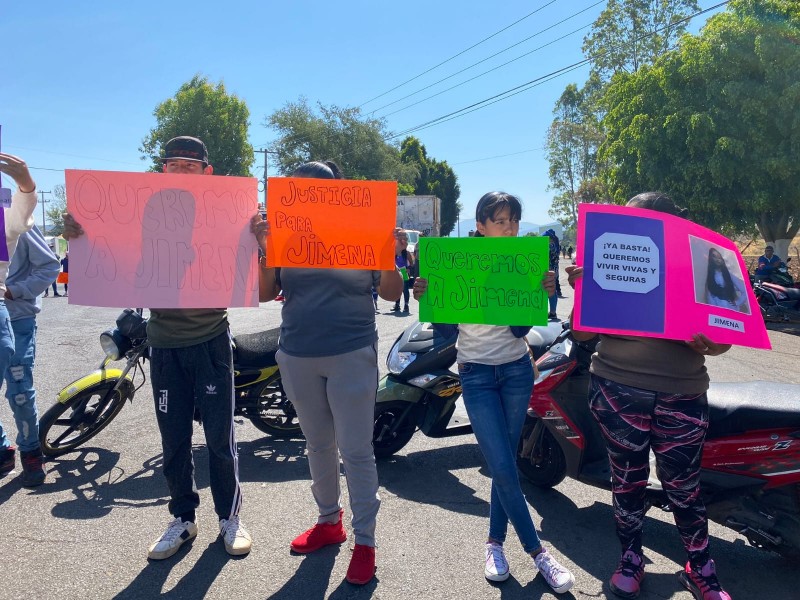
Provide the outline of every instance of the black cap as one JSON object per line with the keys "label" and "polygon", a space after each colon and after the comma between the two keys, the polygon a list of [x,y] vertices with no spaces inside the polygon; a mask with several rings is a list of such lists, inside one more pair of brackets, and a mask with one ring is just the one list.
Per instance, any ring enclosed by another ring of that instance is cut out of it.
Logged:
{"label": "black cap", "polygon": [[208,152],[204,143],[198,138],[187,136],[180,136],[171,139],[164,145],[164,155],[162,161],[173,159],[177,159],[201,162],[207,165],[209,164]]}

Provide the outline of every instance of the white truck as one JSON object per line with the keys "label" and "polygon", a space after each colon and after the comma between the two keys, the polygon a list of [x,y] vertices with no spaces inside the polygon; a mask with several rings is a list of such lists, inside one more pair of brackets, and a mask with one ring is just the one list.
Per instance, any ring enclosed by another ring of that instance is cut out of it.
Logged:
{"label": "white truck", "polygon": [[396,225],[404,229],[417,232],[428,237],[438,237],[440,229],[440,207],[441,201],[438,197],[431,195],[423,195],[419,196],[397,196],[397,208]]}

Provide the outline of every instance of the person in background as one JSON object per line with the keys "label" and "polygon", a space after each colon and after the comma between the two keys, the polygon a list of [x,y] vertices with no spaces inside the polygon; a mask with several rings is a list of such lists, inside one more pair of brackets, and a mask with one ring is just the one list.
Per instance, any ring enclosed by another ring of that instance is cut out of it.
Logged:
{"label": "person in background", "polygon": [[762,256],[759,257],[755,274],[757,280],[764,281],[769,281],[774,270],[781,266],[782,262],[781,258],[774,253],[774,249],[772,245],[767,245]]}
{"label": "person in background", "polygon": [[[556,593],[564,593],[574,585],[574,577],[543,545],[536,531],[519,479],[516,463],[516,452],[534,384],[534,371],[529,348],[525,338],[530,326],[502,326],[460,323],[457,327],[457,362],[463,390],[463,400],[478,443],[492,477],[488,535],[485,544],[485,559],[484,574],[487,580],[498,582],[507,580],[511,573],[503,549],[509,522],[513,525],[526,553],[530,555],[537,570]],[[514,237],[518,235],[522,208],[518,197],[502,192],[490,192],[481,197],[476,208],[476,237]],[[551,270],[542,280],[542,287],[550,297],[555,293],[554,274]],[[418,301],[427,291],[428,281],[420,276],[414,284],[414,296]],[[455,326],[435,325],[445,335],[453,335]]]}
{"label": "person in background", "polygon": [[559,266],[560,246],[558,237],[553,229],[548,229],[544,235],[550,238],[549,247],[549,270],[555,272],[555,285],[556,293],[549,297],[550,308],[548,318],[552,320],[558,319],[556,311],[558,298],[563,298],[561,291],[559,280]]}
{"label": "person in background", "polygon": [[[306,442],[312,494],[319,510],[316,524],[293,540],[290,546],[293,551],[304,554],[314,552],[328,545],[343,543],[347,537],[343,522],[340,488],[340,455],[343,463],[350,501],[355,543],[345,579],[352,584],[363,585],[372,581],[376,570],[375,533],[379,507],[378,478],[373,449],[374,410],[378,383],[377,337],[372,288],[385,300],[394,301],[400,298],[404,282],[397,269],[378,271],[351,269],[273,268],[262,261],[259,282],[259,301],[271,301],[282,288],[284,297],[279,349],[276,354],[287,396],[292,399]],[[342,179],[342,173],[333,161],[306,163],[297,168],[291,176],[319,179]],[[257,214],[253,217],[251,228],[263,253],[270,225]],[[394,229],[394,237],[399,237],[401,229]]]}
{"label": "person in background", "polygon": [[[4,375],[6,386],[5,394],[13,413],[18,432],[16,441],[20,454],[23,472],[21,479],[23,487],[34,487],[44,483],[46,476],[39,439],[39,421],[33,377],[34,362],[36,351],[36,316],[41,310],[41,296],[59,271],[59,262],[35,224],[32,229],[18,237],[17,247],[10,264],[6,282],[5,301],[14,335],[15,352]],[[0,447],[7,449],[8,445],[3,429],[0,424]]]}
{"label": "person in background", "polygon": [[[707,390],[710,382],[704,360],[709,356],[719,356],[731,347],[727,344],[718,344],[699,332],[687,341],[635,336],[600,334],[600,341],[591,360],[589,406],[605,440],[612,474],[612,493],[617,535],[621,544],[621,558],[609,584],[612,591],[621,598],[635,598],[639,595],[645,564],[642,542],[644,519],[647,510],[646,495],[650,471],[650,449],[655,455],[658,476],[666,493],[677,528],[688,557],[680,577],[681,583],[699,600],[732,600],[718,582],[714,561],[710,559],[707,513],[700,494],[700,471],[703,447],[708,427]],[[655,191],[634,196],[626,205],[666,213],[685,218],[687,211],[676,206],[667,195]],[[583,274],[583,266],[569,266],[567,270],[571,287]],[[576,329],[573,323],[572,336],[576,341],[589,341],[597,334]]]}
{"label": "person in background", "polygon": [[[161,536],[150,545],[147,557],[152,560],[161,560],[173,556],[182,545],[197,536],[196,513],[200,500],[195,481],[192,451],[193,418],[197,408],[201,417],[209,458],[210,487],[219,523],[219,534],[229,555],[244,555],[251,551],[252,539],[239,517],[242,501],[234,425],[233,357],[227,310],[223,308],[173,309],[151,308],[147,326],[147,334],[151,349],[150,360],[155,412],[163,449],[163,471],[170,493],[169,510],[174,518]],[[196,137],[180,136],[170,140],[164,145],[163,172],[184,175],[212,175],[213,171],[205,144]],[[65,213],[63,238],[70,239],[83,235],[83,229],[70,214]]]}
{"label": "person in background", "polygon": [[[410,290],[413,285],[413,279],[411,274],[415,263],[415,257],[407,248],[409,242],[407,233],[401,229],[395,242],[395,264],[397,268],[403,276],[404,283],[403,294],[404,305],[403,312],[409,314],[409,304]],[[400,300],[399,298],[392,309],[393,312],[400,312]]]}
{"label": "person in background", "polygon": [[[16,183],[17,189],[12,198],[10,208],[4,208],[5,248],[4,259],[0,259],[0,291],[2,295],[0,302],[0,372],[5,374],[13,359],[16,352],[14,333],[12,328],[6,303],[8,289],[6,283],[10,262],[13,258],[20,236],[31,229],[34,224],[33,213],[37,205],[36,187],[25,161],[13,155],[0,153],[0,173],[10,176]],[[9,443],[3,429],[0,424],[0,477],[4,477],[13,471],[15,467],[16,448]],[[42,468],[38,474],[33,464],[34,454],[21,453],[24,478],[30,477],[30,481],[34,483],[41,478]],[[29,421],[24,419],[21,426],[22,438],[28,447],[33,448],[26,431]]]}
{"label": "person in background", "polygon": [[[44,297],[49,297],[49,288],[52,286],[53,293],[54,297],[61,297],[61,293],[58,293],[57,282],[58,272],[53,279],[51,284],[44,290]],[[58,254],[54,254],[55,258],[60,262],[61,260]]]}
{"label": "person in background", "polygon": [[64,257],[60,262],[62,275],[58,277],[63,278],[64,284],[64,296],[68,296],[68,284],[69,262],[69,252],[67,251]]}

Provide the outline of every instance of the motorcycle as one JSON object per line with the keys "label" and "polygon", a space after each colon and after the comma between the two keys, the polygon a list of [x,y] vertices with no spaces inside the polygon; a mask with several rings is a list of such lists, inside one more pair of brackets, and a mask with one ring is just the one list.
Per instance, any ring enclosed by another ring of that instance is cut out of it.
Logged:
{"label": "motorcycle", "polygon": [[[101,333],[100,342],[105,356],[97,370],[69,384],[58,393],[56,404],[46,411],[40,420],[40,444],[44,455],[54,457],[67,453],[82,445],[95,436],[113,421],[128,401],[132,402],[136,393],[145,383],[144,363],[147,359],[149,346],[146,333],[146,320],[141,309],[125,309],[116,320],[116,328]],[[246,417],[261,431],[279,437],[294,436],[300,431],[294,408],[284,392],[275,356],[278,345],[278,328],[260,333],[241,335],[233,339],[235,409],[233,415]],[[126,360],[122,369],[110,368],[109,364],[122,359]]]}
{"label": "motorcycle", "polygon": [[[703,451],[701,471],[701,494],[711,520],[740,533],[755,547],[774,551],[786,557],[800,559],[800,386],[756,381],[745,383],[713,383],[708,393],[710,424]],[[611,475],[604,440],[588,406],[589,363],[595,342],[575,342],[566,323],[563,331],[537,363],[539,371],[518,450],[517,466],[521,474],[538,487],[551,488],[567,477],[598,488],[611,490]],[[652,475],[646,491],[648,504],[669,512],[669,504],[658,479]],[[651,473],[655,473],[654,459],[651,453]]]}
{"label": "motorcycle", "polygon": [[766,281],[755,280],[753,284],[753,290],[765,322],[783,322],[800,323],[800,289]]}
{"label": "motorcycle", "polygon": [[[457,358],[456,348],[457,330],[449,335],[441,335],[429,323],[412,324],[396,339],[387,357],[388,374],[380,380],[377,394],[373,443],[376,458],[385,458],[397,452],[409,442],[417,429],[430,438],[442,438],[472,433],[472,427],[461,414],[453,418],[462,389],[459,375],[449,370]],[[535,359],[540,356],[561,331],[560,323],[532,329],[525,338]]]}

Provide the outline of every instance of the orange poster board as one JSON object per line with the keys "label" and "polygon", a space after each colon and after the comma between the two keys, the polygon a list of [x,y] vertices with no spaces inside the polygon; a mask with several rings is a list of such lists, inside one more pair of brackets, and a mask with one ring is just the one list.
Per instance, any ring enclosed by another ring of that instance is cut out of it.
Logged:
{"label": "orange poster board", "polygon": [[70,303],[90,306],[164,308],[214,308],[258,306],[257,242],[250,230],[250,220],[257,211],[257,180],[253,178],[177,174],[66,170],[67,209],[86,233],[70,241]]}
{"label": "orange poster board", "polygon": [[394,231],[396,219],[397,182],[293,178],[268,178],[267,219],[270,224],[270,234],[267,238],[267,263],[272,266],[283,267],[385,270],[394,269]]}

